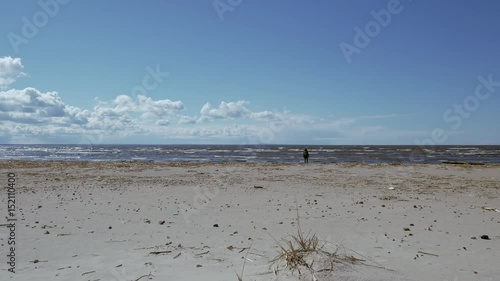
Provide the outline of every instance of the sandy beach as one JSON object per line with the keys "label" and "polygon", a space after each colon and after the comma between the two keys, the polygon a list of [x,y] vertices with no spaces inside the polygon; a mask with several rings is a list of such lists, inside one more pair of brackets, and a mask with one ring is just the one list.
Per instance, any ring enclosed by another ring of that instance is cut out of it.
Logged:
{"label": "sandy beach", "polygon": [[[237,281],[243,270],[242,280],[408,280],[500,280],[500,166],[438,165],[292,164],[288,165],[260,164],[208,164],[123,162],[38,162],[0,161],[2,187],[7,185],[9,173],[15,173],[15,257],[15,274],[8,271],[9,227],[0,227],[1,280],[87,280],[116,281],[160,280],[193,281],[198,280]],[[318,237],[323,251],[338,254],[340,260],[332,269],[301,276],[287,268],[284,261],[270,262],[281,253],[279,246],[298,232],[298,222],[304,235]],[[1,225],[7,226],[8,191],[4,188],[0,197]]]}

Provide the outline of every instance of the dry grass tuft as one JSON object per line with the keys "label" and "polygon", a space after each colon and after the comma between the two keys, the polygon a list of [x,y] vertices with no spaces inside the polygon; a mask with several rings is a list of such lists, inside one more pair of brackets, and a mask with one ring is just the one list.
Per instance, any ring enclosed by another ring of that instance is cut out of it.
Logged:
{"label": "dry grass tuft", "polygon": [[271,262],[271,266],[275,274],[280,271],[280,267],[289,270],[293,275],[296,270],[301,278],[306,274],[311,276],[313,280],[318,280],[316,276],[319,273],[332,273],[338,265],[353,264],[364,260],[359,259],[344,252],[339,254],[341,247],[337,246],[334,252],[325,250],[325,246],[328,242],[321,242],[318,237],[310,232],[305,236],[300,227],[300,221],[297,206],[297,223],[298,229],[296,235],[292,235],[289,239],[284,239],[280,242],[277,241],[279,249],[279,254]]}

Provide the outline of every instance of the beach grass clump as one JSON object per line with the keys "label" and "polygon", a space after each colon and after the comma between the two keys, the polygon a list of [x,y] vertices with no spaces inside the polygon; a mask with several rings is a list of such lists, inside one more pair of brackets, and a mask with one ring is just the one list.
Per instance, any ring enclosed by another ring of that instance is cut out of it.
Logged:
{"label": "beach grass clump", "polygon": [[283,268],[293,275],[297,272],[300,280],[318,280],[326,275],[333,273],[335,269],[342,265],[352,265],[363,260],[357,258],[352,255],[347,254],[345,250],[341,251],[342,247],[338,246],[332,251],[327,250],[325,246],[329,242],[324,242],[319,239],[315,233],[311,233],[311,231],[306,234],[301,231],[299,217],[297,211],[297,234],[277,242],[279,250],[279,254],[271,261],[271,267],[276,276]]}
{"label": "beach grass clump", "polygon": [[326,242],[321,242],[319,238],[314,234],[309,233],[306,235],[299,231],[297,235],[293,235],[288,239],[284,239],[278,243],[279,253],[271,262],[271,266],[275,274],[285,269],[292,274],[298,273],[299,278],[306,280],[318,280],[328,274],[333,273],[338,266],[349,264],[352,265],[363,260],[339,251],[341,247],[337,247],[334,251],[328,251],[325,249]]}
{"label": "beach grass clump", "polygon": [[315,234],[311,235],[310,234],[304,235],[299,231],[297,235],[292,235],[290,239],[283,239],[281,243],[277,243],[280,250],[279,255],[271,261],[274,264],[278,264],[281,262],[285,262],[285,267],[289,269],[293,272],[296,270],[301,274],[301,268],[305,268],[309,270],[313,270],[313,262],[309,261],[308,257],[314,254],[320,253],[322,251],[322,247],[320,247],[318,238]]}

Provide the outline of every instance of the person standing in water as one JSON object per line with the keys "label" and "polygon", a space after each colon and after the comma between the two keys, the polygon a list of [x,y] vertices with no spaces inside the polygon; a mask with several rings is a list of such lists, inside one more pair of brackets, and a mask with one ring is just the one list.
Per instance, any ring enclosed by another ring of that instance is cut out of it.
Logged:
{"label": "person standing in water", "polygon": [[309,153],[307,149],[308,148],[304,149],[303,153],[304,163],[308,163]]}

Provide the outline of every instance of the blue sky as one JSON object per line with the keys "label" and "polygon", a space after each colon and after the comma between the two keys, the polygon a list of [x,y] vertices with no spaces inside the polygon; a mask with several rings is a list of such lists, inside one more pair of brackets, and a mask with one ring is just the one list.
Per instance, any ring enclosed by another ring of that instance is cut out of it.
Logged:
{"label": "blue sky", "polygon": [[500,2],[492,0],[476,1],[415,1],[406,0],[370,1],[292,0],[288,1],[236,0],[196,1],[192,0],[98,1],[41,0],[37,1],[1,1],[0,9],[0,143],[143,143],[147,144],[200,143],[242,144],[249,143],[318,144],[500,144],[499,116],[500,100],[500,39],[498,35]]}

